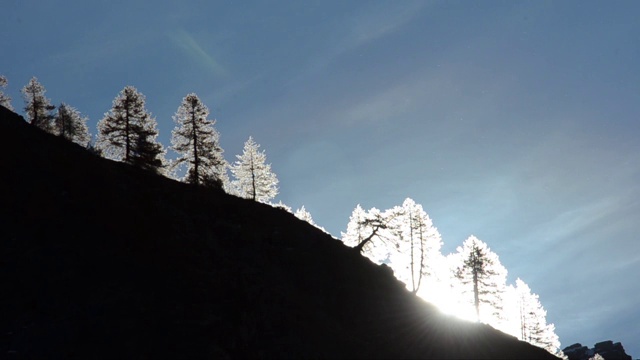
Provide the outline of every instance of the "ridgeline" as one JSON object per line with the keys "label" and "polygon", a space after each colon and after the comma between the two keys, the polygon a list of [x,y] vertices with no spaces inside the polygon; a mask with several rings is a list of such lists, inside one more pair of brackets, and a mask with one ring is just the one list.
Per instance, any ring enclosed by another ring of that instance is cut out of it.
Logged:
{"label": "ridgeline", "polygon": [[323,359],[481,358],[558,359],[547,352],[484,325],[465,322],[442,314],[433,306],[410,293],[386,266],[378,266],[332,237],[283,210],[216,191],[199,188],[100,157],[75,144],[35,128],[14,113],[0,106],[1,207],[0,222],[0,357],[12,359],[204,359],[308,358]]}

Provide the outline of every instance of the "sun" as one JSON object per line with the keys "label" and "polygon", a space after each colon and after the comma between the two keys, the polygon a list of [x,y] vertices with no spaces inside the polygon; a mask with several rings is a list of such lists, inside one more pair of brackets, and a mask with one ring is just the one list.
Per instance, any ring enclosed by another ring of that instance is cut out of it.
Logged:
{"label": "sun", "polygon": [[455,292],[451,287],[445,284],[435,284],[431,289],[430,294],[417,294],[436,306],[443,313],[454,316],[461,319],[474,322],[477,320],[475,310],[473,306],[461,298],[460,294]]}

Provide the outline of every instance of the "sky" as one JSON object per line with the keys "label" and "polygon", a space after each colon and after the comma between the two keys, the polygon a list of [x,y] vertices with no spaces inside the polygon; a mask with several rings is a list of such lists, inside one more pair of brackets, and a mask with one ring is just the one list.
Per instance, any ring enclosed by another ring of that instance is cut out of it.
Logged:
{"label": "sky", "polygon": [[19,113],[24,114],[20,89],[35,75],[55,105],[66,102],[88,117],[91,133],[118,93],[129,84],[146,96],[146,108],[157,118],[160,143],[169,147],[174,115],[184,96],[194,91],[212,111],[226,160],[233,162],[250,135],[260,144],[280,181],[279,200],[295,209],[304,205],[316,222],[337,238],[345,228],[354,207],[389,209],[409,197],[423,206],[444,238],[443,253],[451,253],[471,234],[487,243],[508,270],[510,283],[521,277],[538,295],[564,347],[579,342],[590,347],[602,340],[620,341],[635,359],[640,356],[640,179],[640,1],[331,1],[146,1],[4,0],[0,36],[0,72],[10,80],[6,91]]}

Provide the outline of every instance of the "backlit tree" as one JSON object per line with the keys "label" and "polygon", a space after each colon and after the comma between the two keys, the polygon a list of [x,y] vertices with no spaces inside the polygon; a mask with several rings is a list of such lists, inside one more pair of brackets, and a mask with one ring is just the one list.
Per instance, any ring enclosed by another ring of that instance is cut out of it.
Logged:
{"label": "backlit tree", "polygon": [[164,150],[156,139],[158,133],[156,129],[156,121],[145,108],[145,97],[132,86],[127,86],[115,97],[111,110],[98,123],[98,135],[96,146],[107,158],[121,161],[156,172],[160,172],[164,165]]}
{"label": "backlit tree", "polygon": [[223,151],[219,143],[219,133],[214,129],[215,120],[208,120],[209,110],[201,101],[196,94],[192,93],[184,97],[173,119],[176,125],[172,133],[172,149],[181,155],[174,161],[175,171],[184,165],[188,166],[183,181],[189,183],[222,188],[226,180],[227,164],[223,156]]}
{"label": "backlit tree", "polygon": [[157,123],[155,119],[149,116],[145,120],[141,129],[135,138],[135,145],[132,150],[131,164],[137,167],[154,172],[159,174],[166,175],[167,162],[165,158],[166,151],[163,147],[157,140],[158,133],[157,128]]}
{"label": "backlit tree", "polygon": [[390,225],[394,230],[397,246],[390,254],[391,266],[398,278],[406,283],[408,288],[414,293],[418,292],[425,278],[433,275],[437,269],[435,261],[440,255],[440,249],[442,245],[441,237],[427,213],[423,210],[422,206],[408,197],[402,205],[391,210],[394,214]]}
{"label": "backlit tree", "polygon": [[4,75],[0,75],[0,105],[10,110],[14,110],[11,104],[11,97],[10,97],[3,92],[2,89],[6,88],[8,84],[8,80],[7,79]]}
{"label": "backlit tree", "polygon": [[516,281],[516,285],[515,289],[518,308],[519,324],[519,331],[518,338],[545,349],[553,354],[560,355],[560,345],[559,338],[555,332],[555,328],[554,324],[547,324],[546,317],[547,313],[540,302],[537,294],[531,292],[531,290],[525,282],[518,278]]}
{"label": "backlit tree", "polygon": [[55,134],[80,145],[86,147],[91,139],[87,125],[87,117],[82,117],[78,110],[64,103],[62,103],[58,108],[57,112],[53,120],[53,129]]}
{"label": "backlit tree", "polygon": [[234,189],[234,193],[239,196],[257,201],[266,203],[278,194],[278,180],[275,174],[271,170],[271,165],[266,163],[266,155],[264,151],[259,151],[260,145],[254,142],[253,138],[251,137],[244,143],[243,155],[237,155],[237,160],[230,168],[234,178],[232,185]]}
{"label": "backlit tree", "polygon": [[473,235],[464,241],[462,246],[457,248],[457,252],[454,256],[455,261],[454,276],[459,282],[463,297],[473,304],[477,321],[481,321],[495,326],[503,319],[503,295],[506,290],[506,281],[507,271],[501,264],[497,255],[490,250],[486,244]]}
{"label": "backlit tree", "polygon": [[36,77],[32,77],[29,82],[22,90],[23,95],[25,102],[25,110],[29,123],[37,127],[46,131],[51,132],[52,130],[51,122],[53,118],[51,113],[55,108],[51,103],[49,99],[44,96],[46,91],[43,85],[38,82]]}
{"label": "backlit tree", "polygon": [[376,208],[366,211],[358,204],[353,211],[348,223],[346,231],[341,234],[342,241],[347,245],[355,249],[376,263],[380,264],[388,260],[391,252],[397,245],[393,229],[391,223],[392,217],[398,215],[391,211],[385,211],[383,212]]}
{"label": "backlit tree", "polygon": [[305,209],[304,204],[302,207],[296,210],[294,214],[297,218],[305,221],[312,225],[316,225],[311,216],[310,212]]}

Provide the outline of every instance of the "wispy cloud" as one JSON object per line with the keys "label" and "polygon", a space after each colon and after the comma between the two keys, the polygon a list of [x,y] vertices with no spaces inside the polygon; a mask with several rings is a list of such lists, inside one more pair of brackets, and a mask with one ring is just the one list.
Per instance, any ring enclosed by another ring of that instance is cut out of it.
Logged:
{"label": "wispy cloud", "polygon": [[309,64],[305,72],[300,77],[292,79],[292,83],[317,72],[325,68],[331,64],[342,55],[354,50],[359,47],[379,39],[400,29],[401,27],[417,17],[422,9],[432,3],[424,1],[403,1],[401,2],[383,2],[383,6],[376,6],[370,7],[351,17],[347,18],[348,22],[344,24],[340,28],[343,34],[330,48],[326,49]]}
{"label": "wispy cloud", "polygon": [[174,44],[183,50],[186,55],[209,71],[209,72],[215,76],[220,77],[228,75],[228,71],[216,59],[213,55],[209,52],[189,33],[181,29],[177,29],[169,33],[170,38]]}
{"label": "wispy cloud", "polygon": [[374,7],[354,18],[351,27],[350,31],[339,48],[343,51],[370,42],[395,31],[403,25],[415,18],[425,6],[430,3],[423,1],[405,1],[397,3],[385,2],[383,7]]}
{"label": "wispy cloud", "polygon": [[561,213],[550,221],[546,223],[540,224],[539,231],[535,233],[539,243],[553,243],[575,237],[581,233],[590,229],[590,228],[602,226],[602,222],[606,222],[608,218],[616,214],[623,206],[621,204],[624,200],[615,195],[609,197],[595,200],[573,209],[568,210]]}

